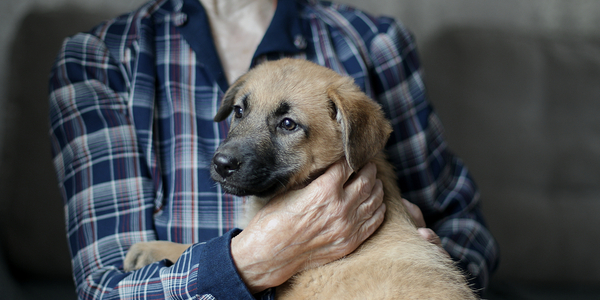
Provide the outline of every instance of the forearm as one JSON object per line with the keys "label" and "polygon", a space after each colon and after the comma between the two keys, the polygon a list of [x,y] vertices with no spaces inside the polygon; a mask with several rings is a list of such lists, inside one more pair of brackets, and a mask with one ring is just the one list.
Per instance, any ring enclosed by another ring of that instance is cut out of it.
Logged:
{"label": "forearm", "polygon": [[[229,245],[232,237],[240,232],[237,230],[233,230],[224,235],[206,242],[193,245],[174,263],[165,260],[151,264],[137,271],[128,273],[124,272],[117,266],[104,266],[90,271],[81,269],[79,265],[74,265],[76,276],[83,279],[77,282],[79,299],[163,299],[167,298],[178,299],[201,298],[209,295],[218,299],[254,299],[238,274],[232,260]],[[74,261],[86,261],[93,251],[83,248],[75,257]],[[106,239],[98,243],[102,248],[113,249]],[[116,251],[105,251],[105,256],[116,256]],[[87,275],[77,276],[78,273],[85,273],[89,271]],[[96,248],[97,244],[89,248]]]}
{"label": "forearm", "polygon": [[437,182],[437,195],[429,211],[428,224],[441,238],[443,246],[450,255],[469,276],[468,277],[475,290],[485,289],[488,285],[490,276],[497,266],[499,257],[498,246],[494,238],[488,229],[481,210],[480,197],[479,191],[468,170],[460,159],[451,154],[445,148],[443,152],[444,162],[443,167]]}
{"label": "forearm", "polygon": [[433,226],[433,228],[440,237],[444,248],[457,263],[465,273],[474,290],[480,290],[485,289],[488,285],[490,277],[493,271],[497,268],[499,255],[497,245],[495,240],[485,225],[478,206],[472,210],[461,215],[454,216],[446,219]]}

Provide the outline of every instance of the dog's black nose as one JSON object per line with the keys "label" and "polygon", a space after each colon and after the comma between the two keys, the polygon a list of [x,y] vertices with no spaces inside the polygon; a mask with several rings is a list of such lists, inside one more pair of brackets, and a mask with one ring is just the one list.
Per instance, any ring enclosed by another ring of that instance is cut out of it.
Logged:
{"label": "dog's black nose", "polygon": [[231,175],[239,169],[240,165],[239,161],[235,158],[219,153],[213,157],[213,167],[218,174],[223,178],[225,178]]}

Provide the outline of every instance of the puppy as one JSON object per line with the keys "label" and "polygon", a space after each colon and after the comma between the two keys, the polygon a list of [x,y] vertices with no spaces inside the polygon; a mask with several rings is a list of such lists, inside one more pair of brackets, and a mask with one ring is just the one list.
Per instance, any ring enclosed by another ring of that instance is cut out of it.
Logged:
{"label": "puppy", "polygon": [[[281,286],[277,287],[277,298],[285,299],[476,299],[464,277],[449,258],[440,252],[437,247],[422,238],[402,202],[393,168],[386,160],[382,150],[392,130],[379,105],[370,99],[355,85],[352,78],[342,76],[326,68],[304,60],[283,59],[260,65],[238,79],[225,94],[222,104],[214,119],[220,122],[233,113],[232,125],[227,138],[219,147],[214,155],[211,176],[228,193],[239,195],[251,195],[242,227],[275,195],[304,186],[336,161],[345,157],[352,169],[357,170],[370,161],[376,164],[378,172],[377,176],[383,183],[387,209],[384,224],[354,252],[346,257],[323,266],[303,271]],[[126,269],[136,269],[146,264],[166,258],[175,261],[188,246],[167,242],[136,243],[128,252],[125,263]]]}

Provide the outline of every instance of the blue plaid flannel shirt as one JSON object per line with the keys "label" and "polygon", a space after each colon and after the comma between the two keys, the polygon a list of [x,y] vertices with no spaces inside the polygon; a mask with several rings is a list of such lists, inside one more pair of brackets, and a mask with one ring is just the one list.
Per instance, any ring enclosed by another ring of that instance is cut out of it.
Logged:
{"label": "blue plaid flannel shirt", "polygon": [[[242,199],[224,193],[210,179],[208,172],[212,154],[227,133],[227,122],[213,123],[212,118],[228,85],[212,40],[206,14],[198,0],[154,0],[133,12],[103,23],[88,33],[81,33],[66,39],[54,65],[50,81],[50,115],[53,158],[65,204],[67,237],[72,257],[73,274],[79,297],[83,299],[147,298],[253,299],[236,271],[230,255],[229,241],[238,231],[233,225]],[[470,274],[476,287],[484,287],[498,262],[497,246],[482,217],[478,190],[463,163],[448,150],[442,135],[443,129],[426,98],[421,68],[412,37],[402,25],[390,18],[375,18],[346,6],[312,1],[279,0],[273,20],[255,54],[253,64],[286,56],[307,59],[353,77],[362,90],[381,104],[395,128],[386,149],[396,169],[403,195],[422,209],[426,222],[441,238],[445,248],[464,270]],[[193,244],[177,262],[162,261],[128,274],[122,270],[125,253],[132,244],[152,240],[165,240]]]}

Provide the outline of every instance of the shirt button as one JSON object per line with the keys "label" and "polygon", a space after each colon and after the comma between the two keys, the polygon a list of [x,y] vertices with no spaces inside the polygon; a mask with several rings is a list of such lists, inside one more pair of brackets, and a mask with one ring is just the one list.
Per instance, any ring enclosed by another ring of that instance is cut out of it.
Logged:
{"label": "shirt button", "polygon": [[305,38],[300,34],[298,34],[297,36],[296,34],[294,41],[294,45],[299,49],[304,49],[307,47],[307,43]]}
{"label": "shirt button", "polygon": [[187,20],[187,14],[186,14],[182,12],[177,12],[172,15],[173,22],[175,26],[180,27],[186,24]]}

